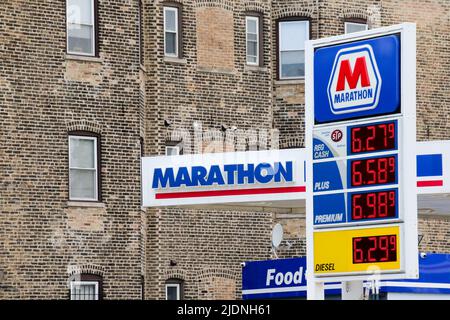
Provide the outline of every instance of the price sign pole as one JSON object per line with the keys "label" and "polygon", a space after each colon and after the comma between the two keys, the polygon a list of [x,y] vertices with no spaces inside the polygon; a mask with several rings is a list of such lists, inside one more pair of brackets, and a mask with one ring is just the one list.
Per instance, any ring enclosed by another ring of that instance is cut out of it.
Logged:
{"label": "price sign pole", "polygon": [[323,39],[308,41],[306,45],[306,147],[308,156],[307,167],[307,255],[308,299],[324,299],[323,282],[343,281],[343,299],[362,299],[363,281],[409,278],[418,278],[417,210],[416,163],[416,61],[415,24],[406,23],[399,25]]}

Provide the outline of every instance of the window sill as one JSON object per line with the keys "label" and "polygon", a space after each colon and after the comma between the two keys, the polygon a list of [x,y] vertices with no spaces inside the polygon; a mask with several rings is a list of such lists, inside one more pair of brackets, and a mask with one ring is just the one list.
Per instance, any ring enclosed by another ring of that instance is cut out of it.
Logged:
{"label": "window sill", "polygon": [[236,71],[231,69],[226,69],[209,67],[201,66],[197,66],[197,71],[199,72],[216,74],[233,75],[233,76],[236,75]]}
{"label": "window sill", "polygon": [[244,71],[259,72],[268,72],[268,68],[266,67],[257,66],[251,65],[245,65],[244,67]]}
{"label": "window sill", "polygon": [[89,62],[98,63],[102,63],[103,61],[103,59],[99,57],[86,56],[80,55],[66,54],[65,58],[67,59],[65,60],[72,60]]}
{"label": "window sill", "polygon": [[101,202],[97,202],[81,201],[68,201],[67,204],[68,207],[88,208],[106,208],[105,203]]}
{"label": "window sill", "polygon": [[164,58],[164,62],[176,64],[185,64],[187,63],[187,59],[184,58],[184,59],[179,58],[175,57],[171,57],[165,56]]}
{"label": "window sill", "polygon": [[305,83],[305,79],[303,78],[301,79],[294,79],[288,80],[290,79],[282,80],[277,80],[273,82],[277,85],[281,85],[298,84],[303,84]]}

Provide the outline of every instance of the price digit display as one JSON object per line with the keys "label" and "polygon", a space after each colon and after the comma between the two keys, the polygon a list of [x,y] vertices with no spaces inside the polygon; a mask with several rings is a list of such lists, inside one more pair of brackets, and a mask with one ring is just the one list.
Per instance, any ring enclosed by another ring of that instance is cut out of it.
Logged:
{"label": "price digit display", "polygon": [[353,244],[353,264],[367,263],[382,262],[388,262],[397,261],[397,235],[383,235],[379,236],[357,237],[352,238]]}
{"label": "price digit display", "polygon": [[383,191],[360,193],[353,193],[350,200],[351,206],[351,220],[375,219],[379,219],[396,217],[397,213],[397,192],[394,190],[385,190]]}
{"label": "price digit display", "polygon": [[350,162],[351,187],[357,187],[369,185],[376,185],[392,183],[396,182],[396,156],[389,156],[387,157],[374,158],[366,159],[362,159],[352,160]]}
{"label": "price digit display", "polygon": [[382,123],[364,126],[352,127],[350,130],[350,153],[353,154],[368,152],[373,152],[391,150],[396,148],[396,122],[389,122],[387,123]]}

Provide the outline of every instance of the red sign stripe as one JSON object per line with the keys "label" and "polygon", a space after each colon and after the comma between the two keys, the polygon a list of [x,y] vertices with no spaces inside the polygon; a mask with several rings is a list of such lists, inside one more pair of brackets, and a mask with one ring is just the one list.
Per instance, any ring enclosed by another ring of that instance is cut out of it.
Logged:
{"label": "red sign stripe", "polygon": [[161,193],[156,194],[155,197],[157,199],[164,199],[187,198],[207,197],[226,196],[248,195],[269,194],[286,193],[305,192],[307,187],[303,186],[299,186],[297,187],[291,187],[269,188],[240,189],[228,190],[199,191],[187,192]]}
{"label": "red sign stripe", "polygon": [[429,180],[427,181],[418,181],[417,184],[418,187],[434,187],[443,186],[443,180]]}

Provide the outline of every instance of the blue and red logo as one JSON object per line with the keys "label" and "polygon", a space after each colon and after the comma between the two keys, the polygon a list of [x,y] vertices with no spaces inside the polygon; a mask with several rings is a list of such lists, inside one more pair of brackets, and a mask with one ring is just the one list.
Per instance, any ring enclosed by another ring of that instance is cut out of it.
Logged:
{"label": "blue and red logo", "polygon": [[443,163],[442,154],[425,154],[423,155],[417,155],[417,187],[443,187]]}
{"label": "blue and red logo", "polygon": [[338,114],[375,109],[377,106],[380,94],[381,80],[376,60],[371,45],[360,45],[362,46],[353,47],[339,50],[335,59],[328,87],[328,96],[331,110],[334,114]]}
{"label": "blue and red logo", "polygon": [[314,51],[314,115],[316,124],[382,115],[387,115],[397,113],[401,111],[400,88],[400,53],[401,49],[399,35],[394,34],[362,40],[318,48]]}

